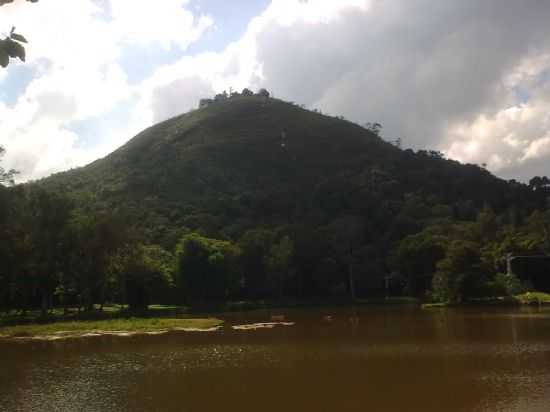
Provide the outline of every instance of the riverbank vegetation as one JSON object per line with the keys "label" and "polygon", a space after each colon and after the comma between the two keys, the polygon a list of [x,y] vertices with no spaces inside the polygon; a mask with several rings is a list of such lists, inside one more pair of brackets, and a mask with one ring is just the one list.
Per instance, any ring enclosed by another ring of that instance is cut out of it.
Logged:
{"label": "riverbank vegetation", "polygon": [[465,301],[460,302],[444,301],[429,303],[424,303],[420,306],[424,309],[444,308],[456,306],[463,306],[467,305],[472,306],[517,306],[522,305],[537,306],[550,305],[550,294],[541,292],[525,292],[517,295],[492,296],[471,298]]}
{"label": "riverbank vegetation", "polygon": [[205,331],[214,330],[223,323],[221,320],[213,318],[134,318],[129,318],[91,321],[70,321],[40,324],[28,324],[4,327],[0,327],[0,337],[14,338],[15,337],[69,337],[80,336],[84,334],[103,334],[114,333],[121,334],[150,333],[183,330],[181,331]]}
{"label": "riverbank vegetation", "polygon": [[[248,230],[237,240],[212,238],[195,231],[185,231],[171,251],[157,244],[149,244],[124,213],[100,214],[83,214],[64,196],[29,185],[4,192],[4,240],[0,249],[4,264],[0,273],[0,306],[5,313],[24,318],[28,312],[40,308],[43,317],[74,313],[90,313],[94,310],[113,310],[112,302],[124,305],[130,313],[146,310],[151,303],[199,306],[207,302],[264,299],[275,301],[291,296],[296,299],[314,296],[344,296],[357,293],[356,299],[376,299],[377,294],[369,294],[369,287],[383,295],[397,289],[403,295],[431,301],[456,303],[481,297],[514,296],[535,289],[531,281],[506,272],[507,253],[536,254],[548,252],[550,212],[534,212],[520,223],[512,223],[485,207],[472,221],[458,221],[450,218],[427,222],[421,231],[394,240],[385,255],[375,256],[376,243],[364,237],[363,221],[356,215],[347,227],[342,221],[323,227],[288,226]],[[543,295],[524,294],[521,301],[527,301]]]}
{"label": "riverbank vegetation", "polygon": [[550,293],[534,292],[525,292],[525,293],[518,295],[514,297],[519,302],[523,304],[538,305],[550,305]]}

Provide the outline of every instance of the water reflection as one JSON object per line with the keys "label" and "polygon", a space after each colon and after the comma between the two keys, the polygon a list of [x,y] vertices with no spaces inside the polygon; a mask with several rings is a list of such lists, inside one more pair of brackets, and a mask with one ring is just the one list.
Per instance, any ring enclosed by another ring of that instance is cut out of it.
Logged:
{"label": "water reflection", "polygon": [[[221,410],[258,411],[429,411],[530,412],[547,411],[550,403],[550,312],[539,309],[465,309],[422,311],[417,308],[391,307],[362,307],[358,308],[327,308],[281,311],[287,320],[296,322],[294,326],[255,330],[233,330],[228,327],[210,334],[177,333],[158,336],[140,336],[129,338],[105,337],[50,342],[0,343],[0,411],[208,411]],[[226,315],[228,325],[269,321],[273,315],[270,310]]]}

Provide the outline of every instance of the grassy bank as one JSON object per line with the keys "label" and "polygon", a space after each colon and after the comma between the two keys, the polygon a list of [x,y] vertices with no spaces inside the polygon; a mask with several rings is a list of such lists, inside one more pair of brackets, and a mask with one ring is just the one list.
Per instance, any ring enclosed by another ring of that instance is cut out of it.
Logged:
{"label": "grassy bank", "polygon": [[523,304],[541,304],[546,305],[550,304],[550,294],[541,292],[528,292],[521,294],[514,297],[518,303]]}
{"label": "grassy bank", "polygon": [[321,298],[291,299],[287,298],[278,300],[239,301],[227,302],[221,309],[222,312],[242,311],[262,309],[275,309],[298,308],[320,307],[366,305],[401,305],[420,304],[420,299],[404,296],[396,296],[373,298],[358,298],[353,302],[348,296],[337,298]]}
{"label": "grassy bank", "polygon": [[156,305],[149,305],[148,309],[140,312],[134,312],[130,311],[127,305],[106,305],[102,306],[95,304],[91,310],[87,311],[79,310],[75,307],[61,308],[54,308],[49,310],[46,317],[42,317],[40,310],[36,309],[28,310],[24,313],[20,311],[11,311],[8,313],[0,310],[0,327],[5,326],[12,326],[21,324],[38,323],[47,323],[67,321],[100,320],[135,317],[180,317],[189,313],[190,308],[186,306]]}
{"label": "grassy bank", "polygon": [[363,305],[373,304],[377,305],[420,304],[419,299],[408,297],[396,297],[359,299],[352,301],[347,297],[335,298],[284,299],[276,300],[248,300],[240,301],[196,303],[193,307],[176,305],[149,305],[147,309],[139,312],[132,311],[125,305],[94,305],[92,309],[87,311],[80,310],[76,307],[60,308],[54,308],[48,311],[47,316],[43,317],[38,309],[28,310],[24,313],[12,310],[8,313],[0,310],[0,328],[36,324],[50,324],[59,322],[70,323],[77,323],[83,321],[101,321],[132,318],[178,318],[201,317],[207,314],[248,311],[263,309],[281,309],[338,306]]}
{"label": "grassy bank", "polygon": [[525,293],[513,296],[479,298],[466,301],[459,304],[455,303],[444,303],[446,302],[428,303],[422,304],[423,309],[441,308],[457,306],[480,305],[514,306],[521,305],[550,305],[550,294],[542,292],[525,292]]}
{"label": "grassy bank", "polygon": [[42,324],[28,324],[4,327],[0,327],[0,337],[8,338],[19,337],[66,337],[81,336],[87,334],[105,334],[114,333],[123,334],[146,333],[162,332],[174,330],[210,330],[222,325],[223,321],[213,318],[190,318],[186,319],[178,318],[126,318],[124,319],[116,319],[93,321],[65,321]]}

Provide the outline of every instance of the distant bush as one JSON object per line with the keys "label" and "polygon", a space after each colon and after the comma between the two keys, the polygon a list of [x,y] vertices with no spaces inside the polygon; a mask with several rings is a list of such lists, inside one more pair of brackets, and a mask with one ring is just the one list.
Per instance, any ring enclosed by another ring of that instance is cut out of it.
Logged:
{"label": "distant bush", "polygon": [[270,93],[264,88],[263,88],[258,91],[257,95],[260,96],[268,98],[270,97]]}
{"label": "distant bush", "polygon": [[520,294],[525,292],[525,287],[517,277],[513,274],[497,273],[492,281],[488,284],[490,292],[496,296],[510,296]]}

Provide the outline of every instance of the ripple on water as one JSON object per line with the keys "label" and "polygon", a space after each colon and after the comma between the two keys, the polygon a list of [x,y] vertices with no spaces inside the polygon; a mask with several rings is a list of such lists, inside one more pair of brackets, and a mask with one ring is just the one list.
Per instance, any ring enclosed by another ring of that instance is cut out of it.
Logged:
{"label": "ripple on water", "polygon": [[317,313],[296,313],[296,326],[236,332],[228,328],[217,333],[200,335],[169,334],[160,336],[45,342],[0,346],[0,412],[73,412],[138,412],[153,411],[174,412],[211,410],[268,411],[397,411],[420,410],[424,412],[548,412],[550,401],[550,336],[545,328],[546,320],[474,316],[437,316],[427,313],[392,311],[361,313],[361,323],[352,328],[347,317],[332,310],[332,322],[323,322]]}

